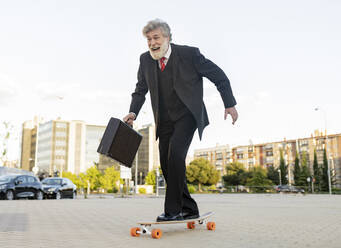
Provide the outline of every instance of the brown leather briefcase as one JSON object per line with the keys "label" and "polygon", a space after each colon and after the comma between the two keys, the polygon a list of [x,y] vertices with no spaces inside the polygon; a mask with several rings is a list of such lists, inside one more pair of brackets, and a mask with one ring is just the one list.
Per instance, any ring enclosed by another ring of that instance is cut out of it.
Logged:
{"label": "brown leather briefcase", "polygon": [[102,154],[114,159],[122,164],[127,167],[131,168],[138,149],[142,139],[142,135],[137,132],[127,124],[116,118],[111,118],[107,126],[99,146],[97,150],[98,153]]}

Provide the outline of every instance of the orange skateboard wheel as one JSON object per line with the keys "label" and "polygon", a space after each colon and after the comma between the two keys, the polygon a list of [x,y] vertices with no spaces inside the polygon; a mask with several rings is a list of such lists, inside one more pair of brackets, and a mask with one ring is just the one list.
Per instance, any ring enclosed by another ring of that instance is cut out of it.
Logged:
{"label": "orange skateboard wheel", "polygon": [[131,228],[130,232],[131,236],[135,237],[139,237],[140,235],[141,234],[137,232],[140,231],[140,228],[136,227],[133,228]]}
{"label": "orange skateboard wheel", "polygon": [[195,227],[195,222],[188,222],[187,224],[187,228],[190,229],[194,229]]}
{"label": "orange skateboard wheel", "polygon": [[210,230],[215,230],[216,226],[215,222],[208,222],[207,225],[207,229]]}
{"label": "orange skateboard wheel", "polygon": [[151,234],[153,238],[158,239],[160,239],[162,236],[162,231],[159,229],[153,229]]}

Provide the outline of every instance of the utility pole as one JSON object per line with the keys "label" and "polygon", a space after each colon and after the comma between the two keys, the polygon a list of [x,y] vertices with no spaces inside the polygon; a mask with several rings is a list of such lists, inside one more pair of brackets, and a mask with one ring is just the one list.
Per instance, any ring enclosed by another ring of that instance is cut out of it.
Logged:
{"label": "utility pole", "polygon": [[156,183],[156,196],[159,196],[159,190],[158,185],[159,187],[158,183],[159,185],[159,179],[158,181],[159,177],[159,168],[156,168],[156,181],[155,179]]}

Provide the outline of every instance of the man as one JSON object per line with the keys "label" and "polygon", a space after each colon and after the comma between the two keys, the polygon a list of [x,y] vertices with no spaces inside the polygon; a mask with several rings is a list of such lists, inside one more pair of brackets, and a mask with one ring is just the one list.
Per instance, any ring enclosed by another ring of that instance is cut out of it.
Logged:
{"label": "man", "polygon": [[149,89],[156,128],[156,136],[159,140],[160,164],[167,186],[164,208],[164,213],[157,217],[157,221],[172,221],[195,218],[199,217],[199,210],[195,201],[189,194],[186,181],[186,170],[185,159],[195,131],[197,129],[201,140],[203,129],[209,124],[207,114],[203,99],[203,77],[207,78],[214,83],[221,95],[225,108],[224,119],[230,114],[234,124],[238,117],[235,107],[236,102],[232,92],[228,78],[220,68],[201,54],[198,48],[176,45],[171,42],[171,33],[168,24],[156,18],[148,23],[143,30],[143,35],[147,38],[149,50],[141,55],[136,88],[133,94],[129,112],[123,119],[126,123],[132,125],[138,114],[145,100],[145,96]]}

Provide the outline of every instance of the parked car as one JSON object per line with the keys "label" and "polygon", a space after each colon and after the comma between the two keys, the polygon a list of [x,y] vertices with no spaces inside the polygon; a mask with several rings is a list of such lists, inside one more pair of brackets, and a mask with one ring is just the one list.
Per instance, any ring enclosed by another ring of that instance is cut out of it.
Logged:
{"label": "parked car", "polygon": [[277,185],[276,191],[279,193],[283,192],[286,193],[305,193],[304,189],[298,188],[294,186],[290,185],[279,185],[278,187]]}
{"label": "parked car", "polygon": [[5,175],[0,177],[0,198],[10,200],[22,198],[32,198],[42,200],[43,196],[42,185],[38,178],[34,176],[26,175]]}
{"label": "parked car", "polygon": [[67,178],[56,177],[53,177],[49,178],[45,178],[42,182],[43,186],[44,198],[54,199],[69,198],[75,199],[77,195],[77,188],[73,183],[72,181]]}

